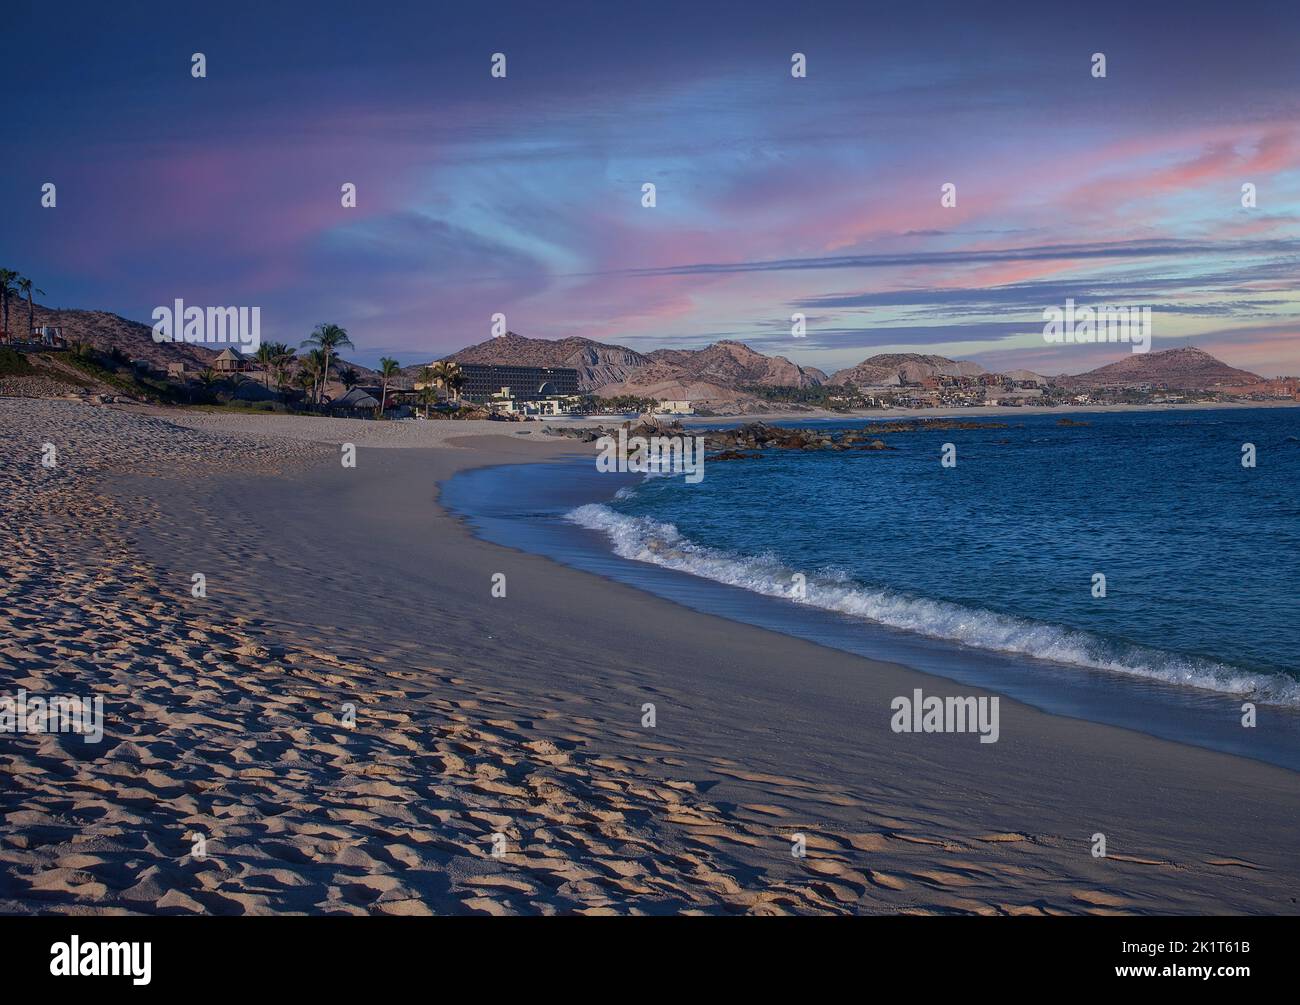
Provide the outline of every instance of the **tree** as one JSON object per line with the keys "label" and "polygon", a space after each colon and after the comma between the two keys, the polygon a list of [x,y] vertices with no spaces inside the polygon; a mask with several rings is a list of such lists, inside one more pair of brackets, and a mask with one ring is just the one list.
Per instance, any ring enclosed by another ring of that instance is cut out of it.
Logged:
{"label": "tree", "polygon": [[7,337],[9,333],[9,300],[11,296],[17,296],[20,290],[13,284],[20,277],[16,271],[6,268],[0,268],[0,328]]}
{"label": "tree", "polygon": [[380,401],[377,410],[377,417],[382,417],[386,403],[387,389],[391,378],[399,372],[400,367],[397,360],[385,357],[380,360],[381,392]]}
{"label": "tree", "polygon": [[292,386],[291,374],[289,367],[293,359],[292,354],[291,356],[278,358],[276,362],[275,379],[276,389],[280,393],[282,401],[287,402],[288,393]]}
{"label": "tree", "polygon": [[360,374],[355,368],[348,366],[341,369],[338,374],[340,382],[344,385],[346,391],[350,391],[354,387],[360,382]]}
{"label": "tree", "polygon": [[[336,324],[322,323],[316,327],[310,337],[303,342],[301,347],[312,346],[323,353],[323,361],[321,372],[323,392],[323,383],[328,377],[331,356],[336,354],[341,347],[355,348],[346,330]],[[319,402],[319,393],[316,398]]]}
{"label": "tree", "polygon": [[315,403],[320,405],[329,378],[331,365],[328,359],[328,354],[322,349],[314,349],[309,352],[307,357],[312,371],[316,378],[316,383],[313,388],[315,397]]}
{"label": "tree", "polygon": [[211,401],[215,397],[213,389],[220,379],[217,373],[210,366],[199,374],[197,379],[204,398]]}
{"label": "tree", "polygon": [[270,386],[272,364],[278,354],[277,345],[273,343],[264,342],[259,345],[255,358],[261,366],[264,386],[269,390]]}
{"label": "tree", "polygon": [[437,403],[438,391],[438,383],[434,366],[426,366],[421,370],[419,379],[422,385],[419,391],[419,400],[425,405],[425,419],[429,416],[430,405]]}
{"label": "tree", "polygon": [[273,380],[276,387],[281,389],[285,386],[284,373],[293,360],[293,350],[287,344],[275,342],[263,342],[259,347],[255,358],[262,364],[264,385],[269,391]]}
{"label": "tree", "polygon": [[303,389],[305,397],[314,393],[319,375],[319,363],[310,355],[299,359],[300,367],[295,378],[295,383]]}
{"label": "tree", "polygon": [[454,401],[459,403],[460,397],[460,390],[468,380],[466,376],[457,364],[453,363],[449,365],[449,370],[445,380],[445,384],[452,393]]}
{"label": "tree", "polygon": [[[26,295],[28,304],[28,311],[29,325],[28,327],[29,335],[34,332],[34,319],[33,292],[43,296],[45,295],[45,291],[38,289],[34,289],[34,283],[30,278],[24,277],[19,277],[16,282],[19,290]],[[6,322],[7,320],[7,310],[6,312]]]}
{"label": "tree", "polygon": [[281,393],[282,398],[287,399],[288,390],[292,386],[290,378],[291,368],[295,360],[295,354],[289,346],[283,343],[274,343],[277,353],[271,363],[277,390]]}
{"label": "tree", "polygon": [[457,364],[447,361],[439,361],[426,369],[437,386],[445,388],[458,400],[458,391],[465,381],[464,375]]}

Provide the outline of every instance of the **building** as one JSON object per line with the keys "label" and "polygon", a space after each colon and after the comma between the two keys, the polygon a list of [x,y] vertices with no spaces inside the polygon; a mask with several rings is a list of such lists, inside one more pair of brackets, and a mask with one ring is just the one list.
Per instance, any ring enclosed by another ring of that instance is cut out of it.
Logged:
{"label": "building", "polygon": [[237,350],[227,347],[213,359],[212,369],[220,373],[242,372],[249,369],[249,364],[242,354]]}
{"label": "building", "polygon": [[664,400],[659,402],[655,410],[656,414],[693,415],[694,411],[690,401],[682,400]]}
{"label": "building", "polygon": [[459,363],[459,368],[464,380],[460,395],[470,401],[482,402],[507,390],[512,398],[527,401],[551,397],[574,395],[580,393],[577,369],[485,364]]}
{"label": "building", "polygon": [[379,407],[379,400],[367,391],[358,386],[354,386],[341,396],[331,400],[326,404],[331,411],[366,412],[373,411]]}
{"label": "building", "polygon": [[560,396],[551,396],[527,400],[515,397],[510,391],[509,387],[504,387],[500,390],[488,396],[486,403],[493,412],[501,415],[522,416],[558,416],[575,413],[582,401],[578,395]]}
{"label": "building", "polygon": [[33,337],[44,346],[54,348],[67,348],[67,341],[63,335],[63,331],[61,326],[42,325],[35,328]]}

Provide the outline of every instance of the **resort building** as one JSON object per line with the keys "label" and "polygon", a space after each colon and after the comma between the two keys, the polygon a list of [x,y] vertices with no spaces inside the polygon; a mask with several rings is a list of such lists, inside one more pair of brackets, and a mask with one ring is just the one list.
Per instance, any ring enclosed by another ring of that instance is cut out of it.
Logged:
{"label": "resort building", "polygon": [[508,391],[510,397],[525,401],[579,394],[579,378],[577,369],[484,364],[460,363],[459,368],[465,380],[461,390],[462,396],[470,401],[483,402]]}
{"label": "resort building", "polygon": [[486,403],[494,413],[501,415],[532,417],[555,416],[574,413],[580,409],[581,399],[578,395],[561,396],[557,395],[526,400],[514,396],[508,387],[503,387],[501,390],[488,396]]}

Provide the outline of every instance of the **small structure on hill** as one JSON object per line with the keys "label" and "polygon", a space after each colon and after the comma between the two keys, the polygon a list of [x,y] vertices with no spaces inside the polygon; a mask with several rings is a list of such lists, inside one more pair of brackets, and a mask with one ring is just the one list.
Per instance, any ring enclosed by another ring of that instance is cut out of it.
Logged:
{"label": "small structure on hill", "polygon": [[228,346],[213,360],[213,369],[220,373],[242,372],[248,369],[250,365],[243,355],[237,350]]}

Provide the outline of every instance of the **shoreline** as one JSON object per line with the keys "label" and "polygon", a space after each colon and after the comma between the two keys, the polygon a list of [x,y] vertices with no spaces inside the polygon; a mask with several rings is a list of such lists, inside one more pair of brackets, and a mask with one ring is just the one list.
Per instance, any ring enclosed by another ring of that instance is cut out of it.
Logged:
{"label": "shoreline", "polygon": [[[280,475],[211,476],[162,470],[113,480],[128,547],[165,602],[154,606],[150,631],[177,638],[133,657],[118,645],[104,666],[123,684],[153,696],[116,729],[118,743],[153,760],[147,781],[163,801],[144,803],[96,761],[78,761],[77,772],[108,784],[87,797],[51,784],[69,755],[43,741],[18,743],[26,782],[4,799],[6,837],[18,837],[84,805],[100,808],[90,829],[4,852],[5,912],[32,896],[48,910],[139,909],[154,913],[445,913],[1271,913],[1295,913],[1297,866],[1286,845],[1300,802],[1291,771],[1002,702],[1002,739],[985,747],[966,735],[897,736],[886,728],[891,695],[946,691],[948,681],[700,613],[538,557],[485,543],[435,503],[438,486],[458,470],[576,453],[574,442],[515,438],[508,435],[453,437],[430,449],[365,451],[351,473],[332,450],[294,447],[294,466]],[[214,832],[212,867],[179,866],[163,845],[200,819]],[[145,852],[110,849],[70,865],[77,841],[114,831],[149,834]],[[207,604],[184,600],[196,563],[207,571]],[[337,708],[349,698],[362,714],[358,730],[340,728]],[[123,874],[126,859],[148,863],[164,881]],[[511,851],[498,861],[487,850],[492,832],[504,831]],[[19,658],[32,680],[53,673],[32,653]],[[1088,841],[1100,831],[1111,840],[1107,859],[1093,858]],[[146,495],[169,520],[142,520],[138,501]],[[791,834],[807,835],[808,858],[791,858]],[[655,729],[640,725],[645,701],[659,707]],[[124,426],[114,450],[146,441]],[[491,596],[492,575],[507,576],[507,596]],[[62,603],[104,604],[72,593]],[[213,448],[235,439],[209,431]],[[185,643],[199,629],[213,641]]]}
{"label": "shoreline", "polygon": [[[631,587],[478,540],[461,519],[432,504],[449,474],[485,465],[538,462],[537,450],[556,456],[579,454],[572,441],[505,445],[471,451],[468,440],[453,444],[464,453],[385,451],[384,472],[369,480],[347,511],[368,520],[370,531],[357,539],[374,542],[379,525],[402,541],[426,537],[413,528],[429,527],[449,568],[436,578],[440,614],[458,608],[492,640],[492,684],[510,694],[565,695],[565,702],[589,709],[608,755],[652,773],[677,766],[697,788],[735,808],[730,825],[760,826],[762,848],[728,842],[731,859],[770,877],[794,875],[785,870],[790,825],[816,823],[830,849],[847,845],[854,860],[836,867],[862,870],[853,910],[973,910],[962,882],[955,888],[916,877],[970,851],[1053,849],[1053,872],[1077,882],[1104,881],[1085,845],[1091,833],[1127,830],[1143,847],[1112,852],[1120,860],[1173,864],[1180,883],[1237,884],[1264,871],[1255,854],[1270,826],[1250,833],[1251,855],[1238,842],[1248,840],[1236,823],[1247,806],[1226,812],[1225,789],[1281,786],[1265,798],[1274,811],[1300,807],[1291,770],[1086,721],[1046,714],[1004,697],[1002,741],[967,751],[960,737],[932,737],[940,749],[909,750],[883,727],[890,695],[911,693],[912,687],[949,694],[950,682],[904,666],[855,656],[685,608]],[[404,480],[416,455],[429,466],[427,504],[404,505],[381,520],[372,517],[385,479]],[[922,805],[933,814],[919,844],[909,841],[910,825],[864,855],[854,842],[875,847],[881,836],[834,839],[853,832],[855,819],[913,820]],[[1142,903],[1108,888],[1076,898],[1048,898],[1054,910],[1127,911]],[[647,740],[636,720],[647,695],[688,719],[675,724],[671,743],[659,732]],[[1192,837],[1183,829],[1238,833],[1214,851],[1182,859]],[[929,840],[948,850],[910,870],[884,850],[925,848]],[[975,805],[1001,808],[986,816],[950,805],[941,791],[980,792]],[[501,638],[489,604],[509,602],[513,639]],[[508,575],[509,598],[492,601],[488,594],[487,569]],[[386,549],[385,560],[418,577],[423,562]],[[425,604],[408,600],[391,621],[418,623]],[[880,788],[880,770],[891,762],[910,782]],[[1065,837],[1069,820],[1085,830],[1084,819],[1107,821],[1072,842]],[[718,667],[699,666],[703,652],[724,654]],[[1275,868],[1289,875],[1295,867],[1288,857],[1273,855]],[[895,894],[872,880],[873,864],[882,885],[896,879],[905,885]],[[616,724],[610,722],[610,686],[618,697]],[[882,714],[875,729],[867,725],[870,707]],[[1128,872],[1122,884],[1144,885],[1142,877]],[[1215,873],[1193,882],[1188,874],[1200,868]],[[1296,911],[1292,904],[1275,900],[1272,911]],[[321,602],[314,590],[299,611]],[[730,707],[754,713],[737,722]],[[1025,771],[1024,765],[1049,765],[1048,771]],[[1253,868],[1210,864],[1248,861]],[[301,505],[304,513],[317,509],[308,498]],[[743,807],[769,806],[773,815]]]}
{"label": "shoreline", "polygon": [[[439,502],[459,517],[478,540],[531,553],[610,582],[621,583],[684,608],[875,661],[887,661],[911,671],[943,678],[952,687],[968,684],[1027,704],[1044,713],[1134,731],[1146,736],[1237,756],[1300,773],[1300,711],[1295,706],[1208,689],[967,645],[905,629],[896,629],[855,618],[847,623],[833,611],[799,605],[693,573],[619,556],[604,533],[571,525],[552,527],[555,514],[589,503],[608,504],[623,485],[602,475],[598,492],[592,479],[582,479],[581,462],[553,458],[533,464],[488,466],[461,471],[443,484]],[[1254,700],[1280,719],[1276,743],[1255,747],[1242,741],[1239,726],[1221,728],[1219,720],[1236,724],[1242,700]],[[570,488],[561,507],[546,501],[572,481],[582,481],[583,491]],[[474,505],[473,496],[510,498],[510,507]],[[638,484],[641,476],[628,476],[627,484]]]}
{"label": "shoreline", "polygon": [[[1277,408],[1300,407],[1300,402],[1285,400],[1255,402],[1228,402],[1094,405],[1070,405],[1006,407],[997,406],[945,407],[918,409],[863,409],[846,412],[838,412],[825,409],[810,409],[806,411],[776,410],[762,412],[708,416],[680,416],[682,423],[688,426],[738,422],[804,420],[811,421],[847,421],[868,420],[899,421],[933,419],[1006,417],[1011,418],[1033,415],[1063,415],[1166,411],[1229,410],[1257,408]],[[674,418],[670,415],[663,415],[664,420]]]}

